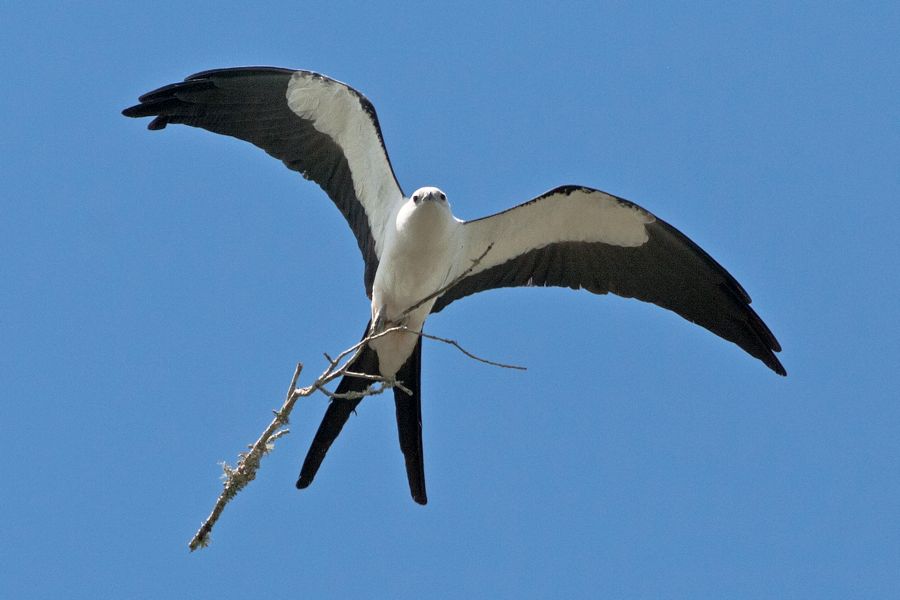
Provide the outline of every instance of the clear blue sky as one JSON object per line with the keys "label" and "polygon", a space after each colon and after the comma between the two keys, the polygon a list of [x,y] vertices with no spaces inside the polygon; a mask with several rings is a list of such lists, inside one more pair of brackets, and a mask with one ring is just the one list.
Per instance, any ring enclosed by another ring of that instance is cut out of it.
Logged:
{"label": "clear blue sky", "polygon": [[[6,3],[0,11],[2,180],[0,230],[0,434],[3,443],[0,536],[0,595],[6,598],[421,597],[800,598],[900,598],[900,409],[894,379],[898,368],[900,143],[900,10],[897,3],[696,3],[692,5],[609,3],[363,7],[353,3],[154,3]],[[738,277],[783,345],[786,379],[709,333],[651,305],[566,290],[508,290],[467,298],[429,321],[429,329],[493,359],[528,365],[525,373],[488,368],[434,342],[425,346],[423,375],[427,508],[409,499],[389,396],[365,401],[306,492],[293,489],[298,467],[327,402],[318,396],[296,409],[292,432],[265,461],[259,477],[227,510],[207,550],[189,555],[186,544],[220,490],[218,461],[229,460],[266,425],[299,359],[318,373],[322,354],[355,343],[368,317],[359,253],[348,228],[322,191],[250,145],[179,126],[155,133],[118,113],[144,92],[203,69],[255,64],[313,69],[353,84],[375,102],[398,178],[407,191],[433,184],[447,192],[458,217],[491,214],[565,182],[589,185],[635,200],[689,235]]]}

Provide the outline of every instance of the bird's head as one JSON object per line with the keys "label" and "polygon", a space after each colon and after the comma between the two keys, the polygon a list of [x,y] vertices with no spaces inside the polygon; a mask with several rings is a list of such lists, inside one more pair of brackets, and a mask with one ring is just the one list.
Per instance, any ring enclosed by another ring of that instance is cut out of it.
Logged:
{"label": "bird's head", "polygon": [[436,231],[435,227],[442,230],[454,221],[450,206],[446,196],[440,189],[433,187],[422,187],[415,191],[401,208],[398,215],[398,227],[404,228],[410,225],[420,231]]}
{"label": "bird's head", "polygon": [[449,207],[449,203],[445,194],[439,189],[435,187],[422,187],[415,191],[410,198],[410,200],[415,206],[419,206],[428,203],[432,202]]}

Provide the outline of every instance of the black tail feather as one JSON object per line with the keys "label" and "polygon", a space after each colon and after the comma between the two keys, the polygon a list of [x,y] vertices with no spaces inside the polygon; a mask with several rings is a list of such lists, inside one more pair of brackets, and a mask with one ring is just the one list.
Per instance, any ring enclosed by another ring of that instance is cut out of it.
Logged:
{"label": "black tail feather", "polygon": [[[318,429],[304,461],[296,486],[299,490],[308,487],[312,482],[326,454],[352,413],[361,401],[361,399],[333,399],[328,408]],[[366,346],[351,365],[349,370],[356,372],[370,374],[379,374],[378,357],[374,350]],[[361,392],[367,389],[371,381],[354,377],[344,376],[334,393],[340,394],[355,391]],[[368,324],[364,336],[368,334]]]}
{"label": "black tail feather", "polygon": [[422,422],[420,386],[421,368],[421,338],[419,338],[412,354],[397,374],[396,379],[412,392],[411,396],[396,386],[394,390],[397,423],[400,446],[404,455],[408,480],[411,494],[415,502],[423,505],[427,503],[425,483],[422,435]]}

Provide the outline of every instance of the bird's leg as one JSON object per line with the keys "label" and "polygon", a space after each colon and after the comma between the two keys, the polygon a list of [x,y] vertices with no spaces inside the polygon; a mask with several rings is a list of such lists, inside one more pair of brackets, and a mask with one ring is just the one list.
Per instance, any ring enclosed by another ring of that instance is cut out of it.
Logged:
{"label": "bird's leg", "polygon": [[373,312],[372,324],[371,325],[369,335],[374,335],[379,333],[385,329],[387,324],[385,319],[383,318],[383,314],[382,310],[379,309]]}
{"label": "bird's leg", "polygon": [[391,320],[384,317],[382,310],[379,309],[374,313],[372,323],[370,330],[370,335],[375,335],[389,329],[396,327],[403,327],[407,325],[409,319],[409,315],[403,314],[396,320]]}

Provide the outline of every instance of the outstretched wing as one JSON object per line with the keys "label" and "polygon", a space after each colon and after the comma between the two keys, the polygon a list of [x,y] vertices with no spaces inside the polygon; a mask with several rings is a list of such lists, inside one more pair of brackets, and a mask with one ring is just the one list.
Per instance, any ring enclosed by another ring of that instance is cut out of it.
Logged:
{"label": "outstretched wing", "polygon": [[438,312],[455,300],[486,289],[520,286],[556,286],[587,290],[599,294],[612,293],[649,302],[670,310],[736,344],[780,375],[787,373],[774,353],[782,349],[767,326],[750,306],[751,299],[739,283],[702,249],[676,229],[635,204],[597,190],[575,186],[563,186],[550,191],[528,202],[495,215],[464,223],[462,244],[466,256],[457,267],[461,274],[493,244],[474,269],[437,299],[432,312]]}
{"label": "outstretched wing", "polygon": [[122,111],[128,117],[154,116],[148,129],[161,129],[170,123],[180,123],[235,137],[252,143],[322,187],[347,220],[356,237],[365,262],[365,287],[369,296],[380,256],[386,227],[393,212],[404,198],[387,155],[374,107],[363,95],[347,85],[316,73],[269,67],[248,67],[206,71],[188,77],[185,81],[165,86],[140,97],[140,103]]}

